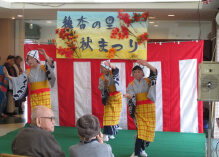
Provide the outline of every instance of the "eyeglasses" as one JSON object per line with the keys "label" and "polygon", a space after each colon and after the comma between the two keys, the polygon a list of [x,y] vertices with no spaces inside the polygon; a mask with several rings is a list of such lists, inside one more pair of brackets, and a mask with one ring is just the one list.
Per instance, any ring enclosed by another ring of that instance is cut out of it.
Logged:
{"label": "eyeglasses", "polygon": [[50,122],[55,121],[55,117],[39,117],[42,118],[50,119],[50,120],[52,121]]}

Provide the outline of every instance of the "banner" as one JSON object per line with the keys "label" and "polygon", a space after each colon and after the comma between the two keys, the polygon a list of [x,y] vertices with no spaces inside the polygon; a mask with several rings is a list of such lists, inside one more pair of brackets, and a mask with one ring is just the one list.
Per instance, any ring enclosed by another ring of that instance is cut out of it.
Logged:
{"label": "banner", "polygon": [[[157,84],[156,89],[157,93],[156,98],[156,131],[188,132],[197,133],[203,133],[203,107],[201,101],[197,101],[198,89],[198,64],[202,62],[203,56],[203,41],[197,42],[166,43],[161,44],[148,44],[148,62],[157,68],[158,72]],[[104,107],[101,101],[101,95],[98,88],[100,73],[100,59],[58,59],[54,58],[56,62],[57,80],[57,89],[52,89],[53,93],[51,95],[53,101],[52,108],[55,113],[56,121],[56,125],[67,126],[75,126],[77,119],[85,114],[92,114],[98,117],[98,118],[102,127]],[[120,75],[122,90],[122,94],[126,93],[126,89],[128,85],[133,79],[131,72],[134,60],[112,60],[110,61],[120,69]],[[122,129],[136,129],[133,121],[128,112],[126,99],[123,97],[123,105],[119,124]],[[25,44],[25,57],[29,50],[40,48],[44,48],[49,56],[53,58],[55,54],[55,45],[32,45]]]}
{"label": "banner", "polygon": [[148,13],[130,13],[132,12],[124,13],[122,11],[114,12],[66,12],[58,11],[57,16],[57,28],[56,32],[57,36],[56,40],[57,44],[56,58],[79,58],[102,59],[110,58],[117,59],[138,59],[136,58],[146,59],[147,53],[147,42],[148,38],[147,31],[148,23],[147,19],[149,15]]}

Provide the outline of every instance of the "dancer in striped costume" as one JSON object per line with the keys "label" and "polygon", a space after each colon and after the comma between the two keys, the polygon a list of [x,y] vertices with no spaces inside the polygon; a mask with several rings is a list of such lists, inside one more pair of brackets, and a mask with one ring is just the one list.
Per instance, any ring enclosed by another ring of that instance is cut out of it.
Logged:
{"label": "dancer in striped costume", "polygon": [[[35,50],[29,51],[26,58],[26,62],[31,68],[27,70],[18,77],[12,77],[8,75],[7,71],[4,71],[5,75],[9,78],[9,88],[14,90],[13,91],[13,96],[15,100],[17,100],[21,99],[25,96],[27,95],[28,88],[28,83],[30,83],[31,92],[30,95],[31,111],[35,107],[41,105],[45,106],[51,109],[51,103],[49,81],[50,81],[51,86],[52,88],[54,84],[56,79],[53,71],[54,67],[54,63],[52,59],[46,53],[44,49],[38,49],[40,50]],[[40,52],[45,58],[45,65],[40,65],[39,53],[37,52]]]}
{"label": "dancer in striped costume", "polygon": [[[153,86],[153,88],[156,84],[157,72],[157,70],[146,61],[144,60],[137,60],[137,63],[134,63],[132,71],[132,74],[134,78],[134,81],[130,82],[127,88],[127,94],[123,94],[128,100],[129,111],[132,118],[133,118],[136,125],[137,130],[137,134],[135,136],[135,147],[134,152],[131,157],[143,156],[147,156],[147,152],[146,154],[145,149],[149,144],[151,142],[153,142],[155,134],[156,117],[155,116],[155,103],[151,100],[148,98],[148,94],[155,94],[153,93],[149,93],[149,89]],[[145,68],[144,66],[148,67],[150,70],[150,75],[148,78],[144,78],[144,74],[143,69]],[[156,95],[152,95],[155,97],[156,99]]]}
{"label": "dancer in striped costume", "polygon": [[104,134],[103,139],[104,141],[108,141],[110,137],[110,139],[115,139],[114,135],[116,135],[118,131],[118,127],[120,115],[122,107],[122,98],[119,76],[119,70],[116,66],[111,64],[109,60],[101,62],[101,66],[100,70],[103,74],[99,79],[99,88],[101,92],[102,103],[104,104],[104,111],[103,124],[104,128],[103,133]]}

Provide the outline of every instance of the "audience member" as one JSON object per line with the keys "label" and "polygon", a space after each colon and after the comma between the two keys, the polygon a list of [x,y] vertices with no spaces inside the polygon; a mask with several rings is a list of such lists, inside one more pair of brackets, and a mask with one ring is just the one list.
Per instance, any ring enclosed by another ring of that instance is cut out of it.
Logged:
{"label": "audience member", "polygon": [[70,156],[73,157],[114,157],[112,150],[110,145],[103,143],[103,134],[101,133],[101,129],[98,118],[92,115],[88,114],[86,114],[77,120],[76,127],[78,131],[78,135],[79,135],[81,141],[76,145],[74,145],[69,148]]}
{"label": "audience member", "polygon": [[65,157],[65,155],[60,146],[51,133],[52,132],[54,131],[55,118],[54,117],[52,110],[44,106],[38,106],[33,109],[31,116],[31,122],[30,127],[21,129],[15,138],[12,144],[12,150],[13,154],[20,155],[32,156],[37,157]]}
{"label": "audience member", "polygon": [[0,117],[3,118],[7,117],[8,116],[3,113],[3,112],[5,105],[7,101],[6,93],[7,91],[8,81],[3,72],[3,67],[4,66],[0,65]]}
{"label": "audience member", "polygon": [[[15,111],[15,100],[13,98],[13,91],[9,89],[8,89],[6,94],[7,96],[7,100],[6,111],[5,113],[9,115],[13,115],[16,114]],[[5,64],[4,65],[7,70],[8,74],[13,77],[17,77],[17,74],[15,68],[13,66],[15,57],[11,55],[10,54],[7,58],[7,60]],[[5,76],[7,77],[6,74]]]}

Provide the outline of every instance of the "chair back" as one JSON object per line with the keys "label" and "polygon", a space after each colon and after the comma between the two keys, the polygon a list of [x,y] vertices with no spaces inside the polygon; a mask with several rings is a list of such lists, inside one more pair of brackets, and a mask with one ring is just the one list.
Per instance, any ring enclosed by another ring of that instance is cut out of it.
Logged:
{"label": "chair back", "polygon": [[2,153],[1,155],[0,153],[0,157],[31,157],[29,156],[18,155],[8,154]]}

